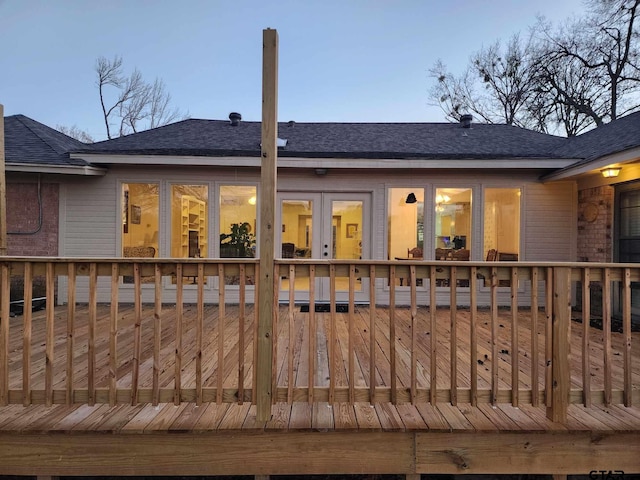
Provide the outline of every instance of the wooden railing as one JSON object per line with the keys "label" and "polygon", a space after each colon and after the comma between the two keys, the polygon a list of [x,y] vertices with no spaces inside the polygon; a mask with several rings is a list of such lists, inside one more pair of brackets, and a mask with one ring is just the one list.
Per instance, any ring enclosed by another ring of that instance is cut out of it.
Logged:
{"label": "wooden railing", "polygon": [[[632,332],[631,283],[640,281],[640,268],[630,265],[514,263],[277,260],[274,272],[282,307],[274,297],[273,359],[270,382],[273,402],[383,402],[423,404],[436,402],[547,405],[550,418],[563,421],[568,403],[638,404],[640,393],[637,383],[639,334]],[[256,402],[256,289],[250,285],[258,275],[257,259],[66,259],[6,257],[0,264],[0,404],[108,403],[171,402]],[[10,280],[23,282],[24,314],[11,318]],[[33,279],[40,278],[46,290],[44,311],[31,312]],[[593,285],[601,287],[602,310],[594,313],[590,300]],[[330,296],[319,312],[318,280],[325,279]],[[612,331],[612,305],[618,301],[622,314],[620,331]],[[593,329],[589,321],[571,322],[573,305],[575,318],[602,317],[602,330]]]}

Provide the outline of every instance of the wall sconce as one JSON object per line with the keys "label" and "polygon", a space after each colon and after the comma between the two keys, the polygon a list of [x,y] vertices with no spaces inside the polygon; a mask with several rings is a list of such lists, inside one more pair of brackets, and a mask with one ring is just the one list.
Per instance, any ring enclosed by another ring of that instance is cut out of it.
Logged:
{"label": "wall sconce", "polygon": [[248,203],[251,205],[255,205],[256,203],[256,196],[252,196],[248,199]]}
{"label": "wall sconce", "polygon": [[406,199],[405,203],[410,204],[412,204],[417,203],[417,199],[414,193],[412,192],[410,193],[409,193]]}
{"label": "wall sconce", "polygon": [[601,170],[600,171],[603,177],[606,178],[610,178],[617,177],[621,171],[621,167],[608,167]]}
{"label": "wall sconce", "polygon": [[328,170],[329,169],[323,168],[316,168],[315,170],[315,174],[319,176],[323,176],[327,174]]}

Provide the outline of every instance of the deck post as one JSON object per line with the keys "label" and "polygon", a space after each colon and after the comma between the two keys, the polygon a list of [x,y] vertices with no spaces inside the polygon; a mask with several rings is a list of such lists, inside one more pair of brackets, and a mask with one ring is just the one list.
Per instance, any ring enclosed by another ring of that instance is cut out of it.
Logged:
{"label": "deck post", "polygon": [[571,295],[571,269],[567,267],[555,267],[553,275],[553,303],[552,326],[552,386],[551,405],[547,407],[547,417],[554,422],[566,423],[567,418],[567,410],[569,402],[571,377],[570,376]]}
{"label": "deck post", "polygon": [[6,188],[5,153],[4,124],[4,108],[2,104],[0,104],[0,256],[7,256],[7,218],[6,197],[7,193]]}
{"label": "deck post", "polygon": [[272,389],[273,324],[274,278],[275,232],[275,219],[277,180],[277,84],[278,56],[278,36],[276,30],[267,29],[263,31],[262,127],[260,205],[260,236],[259,241],[260,253],[258,293],[259,303],[257,346],[257,357],[253,363],[256,370],[257,408],[257,421],[267,422],[271,417]]}

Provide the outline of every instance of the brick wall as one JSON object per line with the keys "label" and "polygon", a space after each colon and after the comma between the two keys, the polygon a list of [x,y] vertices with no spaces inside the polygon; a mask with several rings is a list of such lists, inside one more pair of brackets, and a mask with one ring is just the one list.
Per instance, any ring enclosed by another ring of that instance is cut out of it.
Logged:
{"label": "brick wall", "polygon": [[42,225],[37,233],[25,235],[15,235],[10,232],[33,232],[38,230],[39,224],[38,187],[37,183],[7,183],[7,217],[8,243],[8,254],[12,256],[56,256],[58,252],[59,200],[59,184],[45,183],[41,184],[42,206]]}
{"label": "brick wall", "polygon": [[[592,262],[613,262],[613,219],[614,197],[614,188],[610,186],[601,186],[578,191],[578,198],[578,238],[577,253],[579,261]],[[590,223],[585,217],[585,211],[594,208],[590,204],[597,206],[597,217]]]}

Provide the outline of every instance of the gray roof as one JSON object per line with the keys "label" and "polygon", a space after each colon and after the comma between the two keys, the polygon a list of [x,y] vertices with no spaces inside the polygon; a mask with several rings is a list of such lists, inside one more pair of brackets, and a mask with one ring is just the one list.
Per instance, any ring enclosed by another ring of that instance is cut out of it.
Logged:
{"label": "gray roof", "polygon": [[84,166],[88,165],[84,160],[69,158],[69,151],[81,149],[85,144],[60,132],[23,115],[12,115],[5,118],[5,160],[7,164],[21,164],[67,166]]}
{"label": "gray roof", "polygon": [[[306,123],[288,122],[279,124],[278,137],[288,140],[286,147],[279,149],[279,157],[338,158],[455,159],[533,159],[537,158],[576,159],[578,164],[585,163],[602,156],[640,146],[640,112],[632,114],[573,138],[566,138],[543,134],[513,126],[493,124],[473,124],[471,128],[464,128],[458,123]],[[23,115],[5,117],[6,163],[85,166],[89,164],[81,159],[70,159],[67,152],[132,155],[138,154],[182,156],[247,156],[256,157],[260,155],[261,122],[242,122],[237,126],[232,126],[229,121],[189,119],[161,127],[114,139],[92,144],[85,144]]]}
{"label": "gray roof", "polygon": [[565,145],[559,149],[557,153],[561,155],[571,155],[576,158],[581,158],[582,160],[573,166],[587,163],[603,156],[620,152],[640,146],[640,112],[636,112],[594,129],[578,136],[567,139]]}
{"label": "gray roof", "polygon": [[[436,158],[450,159],[555,158],[554,153],[568,140],[512,126],[502,125],[475,124],[470,128],[463,128],[460,124],[448,123],[279,123],[278,137],[287,140],[287,146],[279,149],[279,157],[353,158]],[[217,156],[260,156],[261,122],[242,122],[237,126],[233,126],[227,121],[190,119],[123,137],[89,145],[83,150],[90,153]]]}

